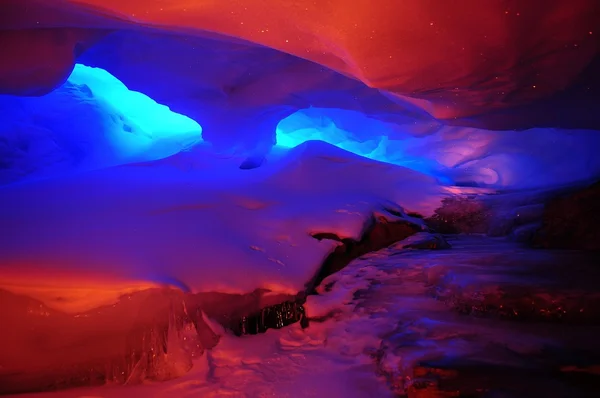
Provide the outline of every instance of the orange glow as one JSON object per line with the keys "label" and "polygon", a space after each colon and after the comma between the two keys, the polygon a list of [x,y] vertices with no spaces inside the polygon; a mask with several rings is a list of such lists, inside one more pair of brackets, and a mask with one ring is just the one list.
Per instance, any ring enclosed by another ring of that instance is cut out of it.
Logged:
{"label": "orange glow", "polygon": [[[480,69],[490,70],[489,76],[505,75],[517,65],[519,59],[546,57],[543,64],[565,63],[559,59],[563,55],[548,55],[547,47],[559,43],[583,42],[576,57],[567,57],[569,65],[554,70],[544,83],[544,87],[528,94],[533,99],[561,90],[587,65],[598,45],[584,39],[591,34],[590,28],[600,23],[600,14],[590,10],[595,7],[589,0],[555,1],[540,7],[538,2],[521,3],[519,11],[507,11],[505,1],[462,0],[460,5],[432,0],[383,1],[374,6],[372,0],[354,0],[350,8],[346,0],[325,0],[317,2],[310,0],[243,0],[221,1],[176,0],[167,2],[155,0],[69,0],[74,4],[90,6],[127,21],[176,31],[213,32],[254,42],[316,62],[361,80],[369,86],[432,101],[424,90],[428,88],[472,87],[471,74]],[[475,107],[481,103],[500,108],[504,105],[494,89],[481,87],[478,92],[452,93],[448,101],[457,101],[457,97]],[[449,118],[467,115],[476,109],[456,109],[448,115],[447,106],[439,105],[432,110],[435,117]],[[545,70],[542,64],[533,64],[528,67],[537,70]],[[529,32],[516,38],[515,34],[522,31]]]}
{"label": "orange glow", "polygon": [[159,286],[155,283],[130,280],[123,278],[116,278],[111,275],[87,273],[83,274],[68,273],[59,269],[49,270],[41,270],[29,269],[26,273],[22,273],[23,265],[15,265],[11,271],[3,270],[0,288],[19,295],[25,295],[38,300],[51,308],[68,313],[76,313],[86,311],[100,306],[114,304],[121,296]]}

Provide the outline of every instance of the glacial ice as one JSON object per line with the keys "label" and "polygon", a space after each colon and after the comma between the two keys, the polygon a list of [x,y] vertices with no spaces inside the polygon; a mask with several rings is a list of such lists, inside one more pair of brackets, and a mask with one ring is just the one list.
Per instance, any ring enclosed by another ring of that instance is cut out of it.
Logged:
{"label": "glacial ice", "polygon": [[144,160],[159,159],[176,153],[201,141],[201,127],[189,118],[175,113],[142,94],[130,91],[117,79],[105,71],[76,64],[74,71],[63,85],[51,93],[41,97],[19,97],[0,95],[0,184],[35,178],[46,178],[58,175]]}
{"label": "glacial ice", "polygon": [[600,135],[594,130],[570,130],[547,128],[536,128],[523,131],[495,131],[464,127],[443,126],[415,120],[407,124],[386,123],[366,116],[358,112],[335,109],[310,108],[292,114],[280,122],[277,129],[277,144],[286,147],[292,147],[308,140],[321,140],[365,157],[403,166],[434,176],[443,184],[476,186],[500,189],[526,189],[539,188],[591,181],[600,174],[600,159],[596,154],[600,144]]}
{"label": "glacial ice", "polygon": [[[594,269],[577,253],[532,252],[500,238],[458,236],[451,251],[436,253],[411,250],[422,234],[356,260],[315,288],[318,295],[304,295],[331,252],[361,237],[374,218],[381,224],[432,214],[446,196],[474,194],[488,213],[480,231],[524,240],[538,225],[547,198],[600,177],[598,91],[598,4],[590,0],[521,3],[517,12],[503,1],[473,2],[463,8],[414,0],[405,2],[356,0],[352,9],[340,0],[282,2],[278,0],[214,2],[119,0],[6,0],[0,3],[0,48],[0,94],[0,113],[0,302],[0,319],[12,327],[0,327],[0,386],[8,391],[41,390],[99,383],[131,384],[180,378],[162,383],[60,392],[57,396],[266,396],[387,396],[429,383],[448,358],[503,370],[518,365],[554,376],[550,385],[536,384],[533,391],[570,391],[563,369],[587,369],[583,347],[597,353],[594,327],[563,328],[556,320],[597,321]],[[312,321],[255,336],[233,337],[228,329],[284,301],[303,308]],[[474,319],[474,313],[506,319],[550,321],[552,327],[514,326],[491,319]],[[540,354],[545,364],[567,366],[538,369]]]}

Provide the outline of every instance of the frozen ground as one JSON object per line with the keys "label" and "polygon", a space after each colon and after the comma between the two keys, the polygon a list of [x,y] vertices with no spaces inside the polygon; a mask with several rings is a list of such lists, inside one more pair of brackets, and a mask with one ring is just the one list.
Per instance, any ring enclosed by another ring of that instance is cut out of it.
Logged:
{"label": "frozen ground", "polygon": [[[402,243],[360,258],[321,284],[318,296],[310,296],[306,307],[308,315],[316,319],[304,330],[298,325],[260,335],[239,338],[225,334],[219,344],[196,362],[191,372],[177,380],[139,386],[92,388],[45,394],[31,394],[24,397],[56,398],[94,397],[117,398],[132,396],[163,397],[382,397],[407,394],[416,397],[418,393],[439,394],[435,396],[490,396],[513,397],[588,397],[600,392],[598,326],[598,297],[593,283],[581,283],[586,280],[597,280],[589,259],[575,252],[549,252],[528,250],[501,239],[463,236],[450,240],[454,248],[443,251],[422,251],[401,249]],[[543,313],[562,305],[565,311],[574,311],[568,322]],[[514,314],[523,310],[528,312],[524,318]],[[579,304],[571,309],[571,303],[575,297]],[[511,307],[507,313],[498,309],[503,306]],[[547,269],[547,273],[539,273],[539,266]],[[577,263],[577,273],[571,268]]]}

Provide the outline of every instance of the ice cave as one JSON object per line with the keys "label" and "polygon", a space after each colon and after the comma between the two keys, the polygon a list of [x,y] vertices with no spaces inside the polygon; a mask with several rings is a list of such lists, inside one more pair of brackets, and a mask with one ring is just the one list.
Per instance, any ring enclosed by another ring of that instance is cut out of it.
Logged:
{"label": "ice cave", "polygon": [[0,395],[37,398],[212,397],[366,398],[371,397],[600,397],[600,15],[600,2],[591,0],[0,0]]}

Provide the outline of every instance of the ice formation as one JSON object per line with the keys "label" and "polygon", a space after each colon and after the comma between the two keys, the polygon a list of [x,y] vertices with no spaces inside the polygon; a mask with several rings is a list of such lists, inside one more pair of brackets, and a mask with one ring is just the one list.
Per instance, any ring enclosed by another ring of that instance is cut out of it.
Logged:
{"label": "ice formation", "polygon": [[465,127],[442,126],[415,121],[403,124],[385,123],[354,111],[311,108],[291,115],[279,123],[277,130],[277,144],[286,147],[292,147],[308,140],[321,140],[365,157],[403,166],[437,177],[441,183],[452,185],[471,185],[501,189],[539,188],[584,181],[593,181],[600,173],[600,161],[595,152],[600,148],[600,135],[594,130],[570,130],[547,128],[538,128],[521,131],[495,131]]}
{"label": "ice formation", "polygon": [[[533,315],[539,319],[562,317],[563,308],[569,310],[569,316],[580,321],[597,313],[598,297],[591,281],[585,281],[586,276],[575,274],[557,284],[552,275],[564,273],[565,264],[548,253],[530,251],[506,241],[478,236],[464,236],[452,239],[453,250],[436,251],[402,250],[403,242],[353,262],[341,272],[328,278],[317,296],[308,297],[307,313],[316,320],[305,330],[297,324],[281,330],[269,330],[265,334],[238,338],[223,330],[219,345],[196,361],[192,370],[180,378],[164,382],[130,386],[104,386],[100,388],[85,388],[41,395],[50,398],[153,396],[166,397],[176,394],[192,397],[249,396],[291,396],[300,398],[326,395],[355,398],[404,396],[406,389],[415,394],[430,386],[424,393],[451,394],[461,380],[469,388],[465,391],[477,397],[478,389],[493,388],[509,396],[525,396],[540,393],[545,396],[585,396],[587,385],[580,381],[595,371],[589,364],[600,349],[594,339],[599,327],[587,324],[529,323],[522,321]],[[568,365],[561,368],[549,366],[540,360],[557,352]],[[579,271],[593,264],[573,253],[560,254],[578,262]],[[478,312],[502,310],[491,317],[481,317]],[[459,362],[459,371],[447,369],[452,361]],[[581,298],[585,303],[584,312],[575,306]],[[534,274],[538,267],[546,268],[547,274]],[[523,290],[530,292],[531,296],[518,295]],[[506,321],[516,317],[520,322]]]}
{"label": "ice formation", "polygon": [[0,154],[3,166],[0,170],[0,185],[25,179],[38,178],[93,169],[137,161],[164,158],[201,141],[201,126],[185,116],[176,114],[142,94],[129,91],[122,83],[105,71],[76,64],[74,70],[65,83],[50,94],[40,97],[24,97],[0,96]]}
{"label": "ice formation", "polygon": [[[568,369],[587,369],[588,362],[567,355],[582,345],[561,336],[557,322],[597,322],[589,259],[576,252],[553,254],[520,248],[514,241],[553,247],[567,234],[567,248],[594,248],[597,185],[573,192],[600,178],[600,96],[600,3],[590,0],[518,2],[462,0],[460,5],[432,1],[354,0],[351,7],[343,0],[234,0],[229,2],[120,0],[5,0],[0,3],[0,297],[0,319],[13,326],[0,328],[0,393],[151,380],[156,384],[56,393],[111,396],[133,395],[262,396],[383,396],[406,393],[429,383],[442,389],[447,374],[440,363],[448,361],[470,375],[473,363],[510,373],[522,365],[545,376]],[[466,314],[554,323],[550,331],[462,317]],[[458,236],[446,252],[418,251],[449,247],[444,236],[431,234],[432,228],[441,232],[486,234],[493,237]],[[538,383],[530,396],[557,388],[579,392],[562,375],[550,389]],[[581,277],[566,277],[568,263],[582,264]],[[231,335],[290,325],[252,337]],[[535,361],[542,347],[552,347],[554,354],[543,353],[544,369]],[[592,330],[575,328],[574,336],[592,340]],[[544,263],[545,277],[532,277]]]}

